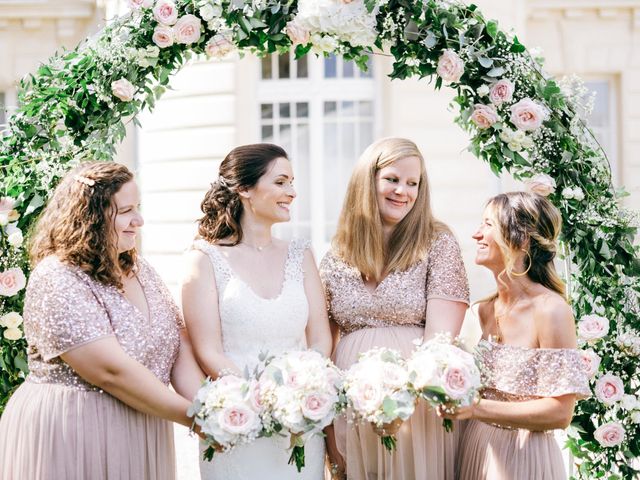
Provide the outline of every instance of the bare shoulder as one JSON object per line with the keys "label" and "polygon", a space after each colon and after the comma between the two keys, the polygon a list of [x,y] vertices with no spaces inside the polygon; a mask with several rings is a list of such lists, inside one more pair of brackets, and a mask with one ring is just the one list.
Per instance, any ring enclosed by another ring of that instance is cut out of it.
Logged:
{"label": "bare shoulder", "polygon": [[576,348],[575,321],[571,307],[561,294],[545,289],[533,297],[534,317],[540,347],[545,348]]}
{"label": "bare shoulder", "polygon": [[211,263],[211,261],[206,253],[200,250],[195,249],[191,249],[184,254],[183,275],[183,283],[188,281],[197,279],[203,277],[203,276],[209,278],[213,277],[213,269]]}

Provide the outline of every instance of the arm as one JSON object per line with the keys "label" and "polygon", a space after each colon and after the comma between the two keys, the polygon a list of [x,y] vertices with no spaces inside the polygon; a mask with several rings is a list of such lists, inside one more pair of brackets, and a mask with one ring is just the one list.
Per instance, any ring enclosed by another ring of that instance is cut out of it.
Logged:
{"label": "arm", "polygon": [[213,268],[207,256],[202,252],[195,250],[187,253],[186,269],[182,285],[182,307],[186,325],[193,347],[195,358],[205,374],[215,379],[219,376],[221,371],[230,371],[242,377],[240,369],[224,354],[218,304],[218,296]]}
{"label": "arm", "polygon": [[316,264],[311,251],[307,249],[304,253],[303,268],[305,273],[304,278],[304,285],[305,291],[309,305],[309,317],[306,329],[307,344],[309,348],[313,349],[328,357],[331,353],[332,349],[332,340],[331,331],[329,325],[323,288]]}
{"label": "arm", "polygon": [[193,399],[196,393],[202,384],[205,376],[197,362],[191,344],[188,334],[184,327],[180,331],[180,349],[178,355],[171,372],[171,383],[176,392],[188,399]]}
{"label": "arm", "polygon": [[192,420],[186,414],[190,402],[167,387],[145,367],[126,354],[114,337],[105,337],[73,349],[65,353],[61,354],[61,358],[79,375],[88,382],[102,389],[131,407],[143,413],[156,416],[188,426],[192,425]]}
{"label": "arm", "polygon": [[444,331],[449,332],[455,338],[459,333],[464,319],[465,313],[468,307],[466,303],[435,298],[427,301],[425,330],[424,335],[424,340],[426,341],[432,338],[436,333]]}

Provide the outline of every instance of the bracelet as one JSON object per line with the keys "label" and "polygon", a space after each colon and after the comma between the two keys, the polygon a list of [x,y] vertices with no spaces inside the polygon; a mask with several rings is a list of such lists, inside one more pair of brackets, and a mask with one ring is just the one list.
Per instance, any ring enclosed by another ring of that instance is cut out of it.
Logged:
{"label": "bracelet", "polygon": [[336,463],[331,462],[330,465],[330,471],[331,477],[332,479],[336,478],[343,479],[341,478],[346,478],[343,471],[341,467]]}

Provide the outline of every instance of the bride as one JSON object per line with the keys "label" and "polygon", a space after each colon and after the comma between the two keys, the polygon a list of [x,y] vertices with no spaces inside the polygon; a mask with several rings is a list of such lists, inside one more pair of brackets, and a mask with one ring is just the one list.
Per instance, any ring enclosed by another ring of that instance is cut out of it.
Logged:
{"label": "bride", "polygon": [[[182,285],[182,302],[185,319],[197,359],[206,374],[214,378],[228,372],[242,375],[246,367],[252,371],[261,352],[273,354],[296,349],[311,348],[329,356],[332,344],[321,283],[313,256],[306,241],[294,240],[287,242],[271,237],[271,226],[276,223],[289,221],[291,204],[295,197],[292,168],[284,149],[270,144],[255,144],[234,148],[221,163],[218,179],[206,194],[201,206],[204,215],[199,221],[199,234],[187,256],[186,274]],[[321,480],[324,476],[324,440],[318,436],[312,437],[306,444],[306,465],[300,475],[294,466],[288,464],[290,439],[281,435],[268,438],[262,438],[223,454],[216,454],[211,462],[200,460],[201,479],[294,479]]]}

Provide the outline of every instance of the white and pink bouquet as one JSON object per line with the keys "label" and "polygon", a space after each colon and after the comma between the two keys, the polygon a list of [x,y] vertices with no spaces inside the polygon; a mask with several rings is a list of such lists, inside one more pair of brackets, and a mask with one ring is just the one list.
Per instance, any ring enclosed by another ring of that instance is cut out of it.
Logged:
{"label": "white and pink bouquet", "polygon": [[263,424],[261,417],[263,409],[257,396],[257,381],[253,379],[247,379],[233,375],[225,375],[214,381],[207,379],[197,393],[194,400],[187,413],[189,417],[194,417],[194,427],[198,426],[208,446],[204,453],[204,459],[211,460],[216,451],[227,452],[237,445],[250,443],[262,434]]}
{"label": "white and pink bouquet", "polygon": [[284,430],[290,434],[292,452],[288,464],[295,464],[299,472],[305,465],[304,444],[312,436],[318,434],[322,435],[322,429],[330,424],[343,407],[340,398],[342,379],[340,370],[327,358],[314,350],[288,352],[267,360],[265,368],[260,375],[258,383],[260,401],[270,418],[267,422],[272,433],[278,433]]}
{"label": "white and pink bouquet", "polygon": [[[409,381],[411,388],[418,397],[422,398],[435,407],[441,406],[448,410],[454,410],[456,406],[470,405],[476,397],[481,386],[481,374],[473,355],[458,347],[448,334],[439,334],[432,339],[419,346],[408,361]],[[445,418],[443,425],[447,431],[451,431],[453,427],[451,420]]]}
{"label": "white and pink bouquet", "polygon": [[406,363],[398,351],[386,348],[375,348],[361,354],[357,362],[352,365],[346,373],[344,386],[347,404],[356,420],[373,424],[380,435],[382,444],[390,451],[395,450],[396,440],[393,434],[386,434],[391,430],[410,417],[414,411],[416,398],[409,388],[409,375]]}

